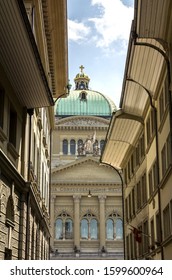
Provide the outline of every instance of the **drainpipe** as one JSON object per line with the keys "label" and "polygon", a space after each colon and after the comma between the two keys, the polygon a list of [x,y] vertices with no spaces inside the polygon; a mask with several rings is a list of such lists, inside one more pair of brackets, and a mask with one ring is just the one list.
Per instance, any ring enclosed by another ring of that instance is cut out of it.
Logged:
{"label": "drainpipe", "polygon": [[31,134],[32,122],[33,109],[28,109],[27,111],[29,115],[29,138],[28,155],[28,165],[27,180],[29,184],[29,189],[27,195],[27,206],[26,223],[26,239],[25,254],[25,258],[26,260],[29,259],[29,255],[30,235],[30,168],[31,150]]}

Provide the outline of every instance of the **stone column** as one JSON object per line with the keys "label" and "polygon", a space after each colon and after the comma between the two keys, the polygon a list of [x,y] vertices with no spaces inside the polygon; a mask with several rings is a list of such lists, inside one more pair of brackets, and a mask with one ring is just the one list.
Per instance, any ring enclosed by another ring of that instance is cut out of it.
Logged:
{"label": "stone column", "polygon": [[76,139],[76,146],[75,155],[78,155],[78,141]]}
{"label": "stone column", "polygon": [[78,247],[76,248],[79,249],[80,249],[80,202],[81,196],[79,195],[75,195],[73,196],[74,202],[74,246]]}
{"label": "stone column", "polygon": [[70,140],[68,140],[68,155],[70,155]]}
{"label": "stone column", "polygon": [[51,195],[50,214],[50,220],[51,218],[50,223],[51,227],[50,232],[51,232],[50,245],[52,249],[54,248],[54,244],[55,232],[55,228],[54,224],[55,226],[54,214],[54,210],[55,200],[56,196],[54,194],[52,197]]}
{"label": "stone column", "polygon": [[106,196],[104,195],[100,195],[102,196],[98,196],[99,200],[100,217],[100,225],[99,229],[100,243],[100,249],[102,249],[103,245],[105,248],[105,202]]}

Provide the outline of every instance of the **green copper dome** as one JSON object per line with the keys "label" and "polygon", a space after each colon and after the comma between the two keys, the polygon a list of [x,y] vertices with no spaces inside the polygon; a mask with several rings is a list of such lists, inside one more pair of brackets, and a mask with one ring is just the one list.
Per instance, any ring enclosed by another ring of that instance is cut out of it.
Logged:
{"label": "green copper dome", "polygon": [[96,91],[88,90],[74,90],[76,91],[71,91],[69,95],[65,98],[62,98],[57,101],[56,100],[55,109],[55,115],[61,117],[69,116],[74,115],[88,115],[106,117],[110,117],[112,113],[116,108],[113,102],[111,101],[106,97],[102,94]]}
{"label": "green copper dome", "polygon": [[89,83],[90,79],[83,71],[84,68],[81,64],[80,69],[81,69],[81,73],[77,74],[74,80],[75,82],[75,90],[71,91],[69,95],[65,98],[62,98],[56,101],[55,106],[55,115],[61,117],[66,117],[70,116],[81,115],[98,116],[107,118],[111,116],[113,111],[117,109],[114,103],[107,97],[102,94],[102,93],[95,91],[89,89]]}

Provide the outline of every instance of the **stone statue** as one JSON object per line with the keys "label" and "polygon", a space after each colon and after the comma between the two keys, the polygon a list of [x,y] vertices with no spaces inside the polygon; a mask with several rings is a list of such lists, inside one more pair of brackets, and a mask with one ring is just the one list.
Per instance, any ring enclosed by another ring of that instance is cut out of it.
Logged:
{"label": "stone statue", "polygon": [[88,137],[85,142],[84,144],[84,148],[85,154],[93,154],[93,144],[95,143],[96,139],[96,133],[95,131],[93,135]]}

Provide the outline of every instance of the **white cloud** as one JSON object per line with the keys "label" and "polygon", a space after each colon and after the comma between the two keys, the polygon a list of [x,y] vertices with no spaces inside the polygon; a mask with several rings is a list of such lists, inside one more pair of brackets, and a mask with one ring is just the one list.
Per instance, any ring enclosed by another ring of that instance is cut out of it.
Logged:
{"label": "white cloud", "polygon": [[75,41],[79,42],[85,40],[87,36],[90,32],[90,28],[88,26],[84,25],[84,23],[76,21],[75,21],[68,19],[68,36],[69,40]]}
{"label": "white cloud", "polygon": [[[132,7],[128,7],[121,2],[121,0],[92,0],[91,3],[93,5],[98,5],[98,6],[101,10],[100,16],[94,18],[88,19],[94,23],[96,30],[99,35],[99,39],[96,43],[97,47],[102,47],[107,48],[114,42],[118,40],[124,41],[128,41],[129,37],[129,34],[131,26],[131,22],[133,18],[133,9]],[[123,42],[122,44],[124,48],[125,43]]]}

